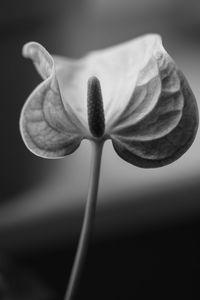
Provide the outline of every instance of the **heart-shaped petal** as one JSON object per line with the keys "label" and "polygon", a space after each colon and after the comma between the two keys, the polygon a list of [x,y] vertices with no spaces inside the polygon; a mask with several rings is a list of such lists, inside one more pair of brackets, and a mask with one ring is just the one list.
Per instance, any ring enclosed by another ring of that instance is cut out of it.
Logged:
{"label": "heart-shaped petal", "polygon": [[[139,74],[144,73],[143,78],[142,75],[140,85],[145,84],[145,81],[155,77],[158,73],[156,59],[152,59],[154,52],[163,49],[160,37],[154,34],[150,34],[110,48],[91,52],[84,57],[78,60],[71,60],[54,56],[55,62],[56,74],[64,106],[68,104],[86,129],[88,132],[87,107],[87,83],[89,78],[96,77],[100,80],[104,108],[106,132],[110,134],[110,128],[116,120],[121,115],[121,111],[126,108],[137,83]],[[147,78],[145,76],[145,72],[149,72]],[[154,99],[152,99],[152,106],[153,104]]]}
{"label": "heart-shaped petal", "polygon": [[23,139],[28,148],[36,155],[47,158],[55,158],[62,157],[73,152],[79,145],[83,136],[82,127],[76,116],[68,106],[65,110],[61,97],[56,75],[53,59],[43,47],[36,43],[32,42],[24,46],[23,51],[24,56],[32,59],[38,71],[44,80],[33,92],[29,97],[22,110],[20,121],[20,128]]}
{"label": "heart-shaped petal", "polygon": [[[128,129],[126,134],[113,137],[113,146],[120,157],[129,162],[137,166],[144,168],[151,168],[160,167],[171,163],[179,158],[192,144],[197,132],[198,124],[198,110],[195,98],[184,75],[178,70],[173,70],[172,73],[170,71],[167,76],[162,78],[162,90],[157,100],[157,104],[151,112],[147,116],[134,126],[134,125]],[[178,78],[180,82],[180,86],[178,90],[176,89]]]}
{"label": "heart-shaped petal", "polygon": [[[105,139],[111,138],[115,149],[121,157],[131,163],[141,167],[158,167],[173,162],[188,149],[195,137],[198,125],[198,111],[195,99],[184,76],[177,68],[174,62],[163,47],[160,35],[151,34],[133,40],[129,42],[103,50],[92,52],[78,60],[68,59],[56,56],[51,57],[49,53],[40,45],[33,42],[24,46],[23,55],[32,59],[36,68],[44,80],[29,97],[22,111],[20,125],[22,135],[25,142],[31,151],[40,156],[51,158],[61,157],[71,153],[77,148],[83,138],[92,139],[98,138]],[[101,92],[102,110],[100,117],[94,105],[100,101],[90,99],[90,104],[88,107],[88,95],[96,95],[96,92],[86,90],[96,85],[88,85],[89,78],[96,78]],[[101,130],[101,134],[94,135],[88,120],[88,108],[92,106],[94,113],[90,120],[96,128],[100,128],[97,120],[105,120],[105,129]]]}

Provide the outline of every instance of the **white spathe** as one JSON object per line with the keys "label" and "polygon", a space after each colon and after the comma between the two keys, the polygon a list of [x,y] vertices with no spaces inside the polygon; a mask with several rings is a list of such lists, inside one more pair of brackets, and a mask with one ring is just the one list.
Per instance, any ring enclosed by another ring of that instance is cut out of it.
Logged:
{"label": "white spathe", "polygon": [[186,151],[192,143],[196,134],[198,122],[198,112],[195,99],[184,76],[177,68],[174,62],[163,47],[160,36],[155,34],[149,34],[110,48],[92,52],[78,60],[69,59],[50,55],[40,44],[33,42],[26,44],[23,49],[24,56],[32,59],[38,71],[44,80],[29,97],[22,111],[20,125],[22,136],[29,149],[37,155],[48,158],[58,158],[69,154],[76,150],[82,139],[94,139],[88,127],[87,98],[87,82],[90,77],[95,76],[100,80],[103,99],[105,122],[105,133],[103,138],[112,140],[116,152],[125,160],[140,167],[157,167],[165,165],[174,161]]}

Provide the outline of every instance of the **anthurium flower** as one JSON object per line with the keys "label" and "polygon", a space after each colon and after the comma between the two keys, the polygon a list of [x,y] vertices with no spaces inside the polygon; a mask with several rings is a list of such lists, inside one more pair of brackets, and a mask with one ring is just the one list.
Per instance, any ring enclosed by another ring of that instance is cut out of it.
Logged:
{"label": "anthurium flower", "polygon": [[137,166],[146,168],[163,166],[174,161],[184,153],[192,143],[196,134],[198,123],[198,111],[194,96],[184,76],[162,45],[161,39],[158,35],[150,34],[105,50],[95,51],[78,60],[69,59],[50,55],[42,46],[34,42],[26,44],[23,49],[24,56],[32,59],[35,66],[44,80],[30,95],[22,110],[20,122],[20,130],[25,143],[30,150],[37,155],[47,158],[60,158],[75,151],[83,139],[91,140],[91,171],[83,224],[76,254],[64,300],[72,300],[76,291],[80,275],[91,234],[94,221],[98,189],[103,144],[105,140],[111,139],[115,150],[121,158]]}
{"label": "anthurium flower", "polygon": [[36,155],[47,158],[60,158],[75,151],[83,139],[96,140],[94,141],[111,139],[115,150],[121,158],[137,166],[146,168],[163,166],[174,161],[184,153],[191,145],[195,137],[198,124],[198,111],[195,98],[184,75],[178,68],[175,63],[163,47],[160,35],[150,34],[135,39],[120,45],[103,50],[92,52],[82,58],[77,60],[50,55],[40,44],[33,42],[26,44],[23,49],[23,55],[32,60],[43,81],[32,93],[25,104],[21,114],[20,126],[23,139],[28,148]]}

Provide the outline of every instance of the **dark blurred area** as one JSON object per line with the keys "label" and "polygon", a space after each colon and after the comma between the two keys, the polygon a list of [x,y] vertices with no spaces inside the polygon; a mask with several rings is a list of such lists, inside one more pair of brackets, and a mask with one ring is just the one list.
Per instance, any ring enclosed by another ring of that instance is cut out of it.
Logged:
{"label": "dark blurred area", "polygon": [[[200,59],[200,3],[196,0],[185,1],[177,0],[98,0],[16,1],[0,1],[1,108],[0,113],[1,138],[0,159],[1,166],[0,213],[0,282],[0,299],[6,300],[19,299],[42,299],[62,300],[74,256],[81,225],[88,182],[90,155],[89,145],[85,143],[72,155],[61,161],[52,161],[41,159],[31,154],[25,147],[20,136],[18,123],[21,109],[27,97],[41,80],[31,63],[20,56],[23,43],[33,40],[42,44],[52,53],[74,57],[80,57],[88,51],[113,45],[146,33],[154,32],[162,35],[164,45],[188,78],[199,105]],[[105,146],[94,237],[89,252],[77,299],[147,299],[199,299],[200,249],[200,140],[198,134],[195,142],[189,151],[177,162],[165,168],[154,170],[141,170],[127,164],[118,157],[109,143]]]}

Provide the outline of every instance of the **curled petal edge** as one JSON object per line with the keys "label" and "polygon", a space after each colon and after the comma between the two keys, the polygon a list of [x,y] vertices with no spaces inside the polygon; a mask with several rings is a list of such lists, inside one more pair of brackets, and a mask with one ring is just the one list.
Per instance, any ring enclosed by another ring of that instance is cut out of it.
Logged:
{"label": "curled petal edge", "polygon": [[23,55],[28,58],[31,58],[38,71],[44,80],[32,93],[27,100],[22,110],[20,118],[20,131],[25,144],[30,151],[36,155],[45,158],[61,158],[75,151],[81,143],[82,137],[81,131],[77,125],[74,114],[70,114],[70,107],[67,112],[62,102],[55,72],[53,60],[46,50],[38,43],[31,42],[25,45],[23,49]]}

